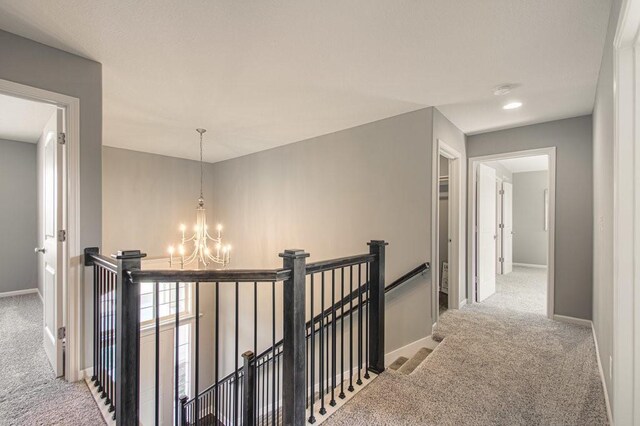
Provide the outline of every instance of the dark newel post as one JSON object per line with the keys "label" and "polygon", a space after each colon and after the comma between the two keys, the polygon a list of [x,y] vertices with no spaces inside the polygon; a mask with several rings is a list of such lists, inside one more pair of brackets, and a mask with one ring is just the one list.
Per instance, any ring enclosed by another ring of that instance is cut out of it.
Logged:
{"label": "dark newel post", "polygon": [[282,394],[283,408],[283,424],[290,426],[298,426],[305,424],[305,397],[306,391],[305,386],[306,364],[305,366],[306,345],[305,334],[306,330],[305,307],[305,292],[306,258],[310,255],[301,250],[287,250],[280,255],[283,259],[283,268],[291,270],[291,275],[283,284],[283,390]]}
{"label": "dark newel post", "polygon": [[[180,422],[179,424],[184,426],[188,425],[187,418],[187,413],[186,404],[188,400],[188,396],[184,395],[179,398],[180,408]],[[196,415],[197,417],[197,412]]]}
{"label": "dark newel post", "polygon": [[147,256],[138,250],[119,251],[113,256],[117,261],[116,302],[116,352],[115,357],[116,385],[116,423],[120,425],[135,426],[139,425],[140,349],[140,327],[139,323],[140,303],[139,283],[133,283],[127,272],[141,269],[141,258]]}
{"label": "dark newel post", "polygon": [[254,394],[255,384],[255,354],[251,351],[248,351],[242,354],[244,360],[243,369],[244,374],[243,379],[243,404],[242,402],[243,409],[242,424],[245,426],[255,426],[255,420]]}
{"label": "dark newel post", "polygon": [[384,370],[385,346],[385,246],[389,243],[379,240],[373,240],[368,244],[370,247],[370,253],[375,255],[375,258],[371,264],[370,281],[369,331],[369,370],[380,375]]}

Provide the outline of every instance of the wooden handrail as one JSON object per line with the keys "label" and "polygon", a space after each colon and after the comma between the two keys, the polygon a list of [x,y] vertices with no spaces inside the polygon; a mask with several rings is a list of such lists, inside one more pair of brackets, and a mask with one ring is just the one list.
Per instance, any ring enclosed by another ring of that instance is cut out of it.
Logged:
{"label": "wooden handrail", "polygon": [[133,282],[169,282],[173,283],[178,282],[263,282],[284,281],[290,277],[291,269],[263,269],[209,270],[143,270],[129,271],[128,274]]}

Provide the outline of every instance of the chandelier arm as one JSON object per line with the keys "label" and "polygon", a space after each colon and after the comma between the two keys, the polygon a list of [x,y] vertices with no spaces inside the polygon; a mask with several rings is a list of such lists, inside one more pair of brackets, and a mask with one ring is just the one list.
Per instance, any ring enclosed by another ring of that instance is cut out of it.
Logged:
{"label": "chandelier arm", "polygon": [[193,236],[188,239],[185,239],[183,242],[183,244],[189,242],[194,241],[196,238],[196,234],[193,235]]}

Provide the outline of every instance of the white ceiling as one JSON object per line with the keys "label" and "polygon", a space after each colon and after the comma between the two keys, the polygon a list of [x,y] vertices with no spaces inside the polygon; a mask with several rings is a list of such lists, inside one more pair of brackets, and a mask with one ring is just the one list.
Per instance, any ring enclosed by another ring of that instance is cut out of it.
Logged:
{"label": "white ceiling", "polygon": [[538,156],[532,156],[515,158],[496,161],[513,173],[540,171],[548,170],[548,155],[540,155]]}
{"label": "white ceiling", "polygon": [[[230,158],[355,126],[428,106],[438,106],[459,128],[469,133],[591,113],[611,0],[436,0],[426,1],[350,0],[302,1],[170,0],[3,0],[0,4],[0,28],[103,63],[104,144],[179,157],[198,158],[196,126],[209,129],[205,157],[209,162]],[[497,100],[491,89],[506,82],[522,85],[510,95]],[[525,104],[520,110],[503,111],[500,106],[508,99],[518,99]]]}
{"label": "white ceiling", "polygon": [[0,139],[34,143],[37,143],[46,123],[55,111],[56,107],[52,105],[4,95],[0,93]]}

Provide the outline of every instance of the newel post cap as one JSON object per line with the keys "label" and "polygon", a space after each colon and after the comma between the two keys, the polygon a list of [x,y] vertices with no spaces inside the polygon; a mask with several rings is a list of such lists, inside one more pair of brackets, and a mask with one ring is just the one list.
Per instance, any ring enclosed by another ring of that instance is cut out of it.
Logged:
{"label": "newel post cap", "polygon": [[310,254],[301,249],[289,249],[284,251],[284,253],[280,253],[278,257],[285,258],[297,259],[300,258],[305,258],[310,256]]}
{"label": "newel post cap", "polygon": [[111,255],[112,258],[119,259],[137,259],[146,257],[147,255],[146,253],[142,253],[140,250],[120,250],[115,254]]}
{"label": "newel post cap", "polygon": [[383,240],[371,240],[371,241],[367,243],[367,245],[372,246],[385,246],[389,245],[389,243]]}

